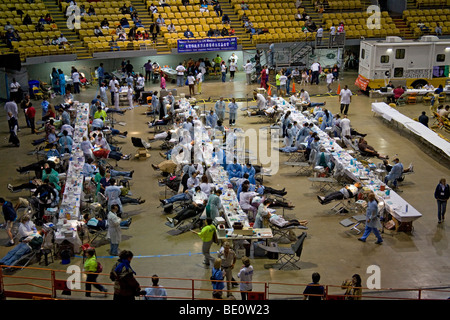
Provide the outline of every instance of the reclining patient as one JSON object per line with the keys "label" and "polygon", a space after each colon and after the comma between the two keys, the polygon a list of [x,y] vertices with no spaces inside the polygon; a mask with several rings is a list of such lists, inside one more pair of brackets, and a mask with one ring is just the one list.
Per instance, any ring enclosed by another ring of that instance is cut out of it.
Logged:
{"label": "reclining patient", "polygon": [[203,212],[207,203],[208,198],[205,193],[201,190],[200,186],[197,186],[194,193],[192,197],[192,202],[185,208],[179,211],[176,216],[172,220],[172,218],[167,217],[167,219],[171,224],[175,225],[184,220],[195,216]]}
{"label": "reclining patient", "polygon": [[[95,230],[106,230],[108,229],[108,225],[107,220],[104,220],[99,217],[94,217],[89,219],[89,215],[87,212],[83,217],[85,222],[89,229],[90,228],[91,228]],[[120,227],[123,228],[127,228],[131,225],[132,219],[133,218],[128,219],[120,222]]]}
{"label": "reclining patient", "polygon": [[352,185],[348,185],[339,190],[340,191],[333,192],[329,194],[324,197],[320,196],[317,196],[319,201],[322,205],[328,204],[334,200],[338,200],[349,199],[356,197],[362,187],[361,183],[358,182]]}
{"label": "reclining patient", "polygon": [[25,238],[15,247],[7,253],[5,257],[0,260],[0,265],[8,266],[12,265],[24,256],[28,254],[34,250],[40,249],[43,242],[42,230],[31,234]]}

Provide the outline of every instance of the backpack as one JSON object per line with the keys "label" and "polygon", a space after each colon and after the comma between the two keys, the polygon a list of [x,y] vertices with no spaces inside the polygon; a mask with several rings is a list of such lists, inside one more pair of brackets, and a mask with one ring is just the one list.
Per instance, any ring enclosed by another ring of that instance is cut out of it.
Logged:
{"label": "backpack", "polygon": [[103,267],[101,263],[97,261],[97,268],[96,273],[101,273],[103,271]]}

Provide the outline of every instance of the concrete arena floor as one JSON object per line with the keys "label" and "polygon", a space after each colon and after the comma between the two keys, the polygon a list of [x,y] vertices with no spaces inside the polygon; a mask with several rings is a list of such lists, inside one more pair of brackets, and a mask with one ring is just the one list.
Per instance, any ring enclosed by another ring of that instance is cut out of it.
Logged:
{"label": "concrete arena floor", "polygon": [[[371,102],[376,100],[360,94],[354,84],[356,73],[344,73],[340,85],[348,84],[355,95],[350,106],[349,117],[354,128],[367,134],[366,140],[381,153],[391,155],[398,154],[405,167],[413,162],[415,174],[407,176],[400,195],[424,215],[414,223],[413,233],[385,231],[383,245],[374,245],[375,238],[372,234],[366,244],[355,240],[359,237],[338,223],[349,215],[336,215],[330,211],[331,205],[321,206],[316,199],[317,191],[305,177],[292,175],[297,169],[280,165],[278,175],[264,178],[264,183],[274,188],[287,188],[287,199],[295,205],[294,210],[286,210],[285,214],[290,217],[309,220],[308,228],[299,270],[288,270],[266,269],[265,265],[275,262],[265,258],[253,258],[254,282],[272,282],[305,284],[311,282],[311,274],[316,271],[321,274],[321,284],[338,285],[355,273],[361,274],[364,286],[370,274],[365,273],[370,265],[380,266],[382,288],[415,288],[450,287],[448,222],[437,224],[436,205],[433,195],[436,185],[441,177],[448,177],[450,172],[448,166],[438,162],[418,144],[397,131],[371,112]],[[160,277],[174,277],[190,279],[209,279],[211,270],[202,267],[201,240],[194,234],[189,232],[176,236],[166,233],[171,229],[165,225],[166,216],[159,206],[159,199],[164,198],[164,190],[156,183],[161,174],[153,170],[150,165],[161,162],[159,143],[153,143],[150,159],[142,160],[119,161],[119,166],[126,170],[135,170],[131,185],[133,196],[147,200],[140,206],[126,205],[125,209],[133,219],[130,229],[123,231],[123,239],[120,248],[133,251],[136,257],[131,263],[139,276],[150,276],[157,273]],[[19,196],[26,197],[29,192],[11,193],[7,188],[8,183],[15,185],[26,182],[29,177],[17,173],[16,168],[34,162],[36,158],[26,154],[34,149],[30,142],[36,138],[25,126],[23,114],[19,115],[21,147],[17,148],[10,147],[7,141],[8,135],[5,114],[1,113],[3,143],[0,147],[0,195],[14,202]],[[249,96],[256,85],[245,86],[245,75],[239,71],[234,82],[207,81],[203,83],[203,94],[195,96],[199,100],[211,98],[213,102],[204,104],[208,111],[220,96],[242,98]],[[144,115],[145,107],[137,107],[116,119],[127,123],[116,127],[129,133],[126,139],[117,139],[125,154],[135,154],[130,137],[135,136],[147,139],[150,134],[146,123],[151,119]],[[322,83],[318,86],[306,86],[314,101],[325,101],[333,114],[339,111],[338,96],[326,94],[326,85]],[[109,243],[97,246],[97,254],[107,273],[116,260],[108,255]],[[417,117],[423,109],[429,114],[429,107],[420,103],[401,107],[402,112],[411,117]],[[256,129],[267,124],[258,124],[255,118],[246,118],[239,112],[236,127]],[[88,102],[96,95],[96,86],[86,88],[76,97],[79,101]],[[272,286],[279,292],[302,293],[305,286]],[[161,280],[161,285],[190,287],[190,283],[168,280]],[[66,270],[67,266],[61,265],[58,259],[47,268]],[[146,90],[159,90],[159,84],[146,83]],[[196,297],[210,298],[210,293],[198,291]],[[6,232],[0,231],[0,244],[6,243]],[[270,297],[274,299],[296,299],[291,296],[280,295]],[[75,257],[70,263],[82,266],[82,259]],[[1,245],[0,256],[4,255],[11,249]],[[20,275],[34,275],[35,271],[21,270]],[[172,294],[189,296],[189,293],[172,290]],[[111,283],[107,276],[99,277],[100,282]],[[287,155],[279,154],[280,164],[287,159]],[[140,282],[144,286],[151,285],[150,278]],[[33,101],[39,114],[41,101]],[[234,273],[235,275],[242,264],[238,259]],[[205,282],[198,287],[210,289],[209,283]],[[82,298],[84,294],[74,293],[71,298]],[[189,94],[186,86],[177,91]],[[55,104],[60,103],[60,96],[51,101]],[[233,295],[240,300],[238,288]],[[256,284],[254,291],[262,288],[260,284]],[[105,299],[100,295],[93,294],[94,298]],[[212,252],[219,249],[217,245],[213,245]],[[175,88],[176,84],[169,84],[167,88]],[[240,107],[246,106],[246,102],[239,102]],[[440,298],[446,298],[450,295],[445,293]],[[342,293],[337,287],[335,293]],[[301,89],[296,83],[297,92]]]}

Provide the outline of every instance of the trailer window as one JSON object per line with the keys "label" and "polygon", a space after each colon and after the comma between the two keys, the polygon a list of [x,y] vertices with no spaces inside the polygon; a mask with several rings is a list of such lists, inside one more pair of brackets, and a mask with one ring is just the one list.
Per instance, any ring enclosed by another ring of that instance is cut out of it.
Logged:
{"label": "trailer window", "polygon": [[389,56],[387,55],[382,55],[380,58],[380,62],[383,63],[389,63]]}
{"label": "trailer window", "polygon": [[394,77],[397,78],[403,77],[403,75],[404,69],[402,68],[394,68]]}
{"label": "trailer window", "polygon": [[396,49],[396,53],[395,58],[398,59],[404,59],[405,57],[405,49]]}
{"label": "trailer window", "polygon": [[361,52],[361,59],[365,59],[365,49],[362,49]]}
{"label": "trailer window", "polygon": [[445,54],[438,54],[436,58],[436,61],[439,62],[444,62],[445,60]]}

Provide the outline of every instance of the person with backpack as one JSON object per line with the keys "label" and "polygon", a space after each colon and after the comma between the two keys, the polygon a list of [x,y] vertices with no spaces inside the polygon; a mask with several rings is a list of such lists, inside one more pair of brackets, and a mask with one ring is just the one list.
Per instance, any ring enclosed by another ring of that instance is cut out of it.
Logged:
{"label": "person with backpack", "polygon": [[95,249],[91,248],[86,251],[87,258],[84,264],[84,269],[87,273],[86,272],[85,295],[87,297],[91,297],[91,287],[92,285],[101,292],[107,293],[109,291],[102,285],[97,282],[98,274],[102,272],[103,268],[100,262],[98,262],[95,253]]}
{"label": "person with backpack", "polygon": [[133,252],[126,250],[120,252],[118,261],[114,265],[110,273],[110,278],[114,283],[114,296],[113,300],[120,301],[131,301],[135,300],[135,296],[138,296],[143,293],[140,289],[140,285],[134,276],[136,274],[132,268],[130,263],[133,257]]}

